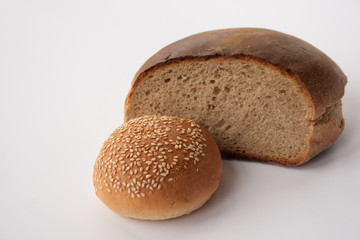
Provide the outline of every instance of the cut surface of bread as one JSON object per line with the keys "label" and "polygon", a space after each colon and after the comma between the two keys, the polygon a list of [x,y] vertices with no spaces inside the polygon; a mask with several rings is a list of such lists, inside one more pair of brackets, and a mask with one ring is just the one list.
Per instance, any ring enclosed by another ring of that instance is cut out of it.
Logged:
{"label": "cut surface of bread", "polygon": [[[331,145],[342,132],[344,125],[341,109],[341,98],[317,104],[325,98],[331,99],[331,92],[324,90],[322,99],[312,93],[322,89],[309,88],[297,74],[269,63],[250,56],[217,56],[205,57],[195,54],[191,58],[175,59],[163,62],[137,74],[125,104],[125,121],[144,115],[155,114],[160,114],[191,119],[200,122],[212,133],[222,152],[233,155],[244,156],[285,165],[298,165],[305,162]],[[341,92],[340,89],[333,92]]]}

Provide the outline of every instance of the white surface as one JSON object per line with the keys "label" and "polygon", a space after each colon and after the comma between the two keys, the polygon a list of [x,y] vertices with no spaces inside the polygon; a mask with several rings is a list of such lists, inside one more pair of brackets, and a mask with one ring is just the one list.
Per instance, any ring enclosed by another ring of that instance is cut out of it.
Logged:
{"label": "white surface", "polygon": [[[360,178],[359,79],[360,5],[358,1],[194,1],[7,1],[1,0],[0,5],[0,192],[0,239],[221,239],[360,239]],[[162,47],[185,36],[207,30],[230,27],[261,27],[274,29],[295,35],[311,43],[325,52],[336,61],[347,75],[349,81],[344,99],[345,131],[333,147],[304,166],[289,168],[246,161],[225,161],[221,184],[217,192],[204,207],[188,216],[164,222],[151,222],[126,219],[111,212],[96,198],[92,185],[92,167],[102,143],[114,128],[122,123],[124,100],[134,74],[144,61]]]}

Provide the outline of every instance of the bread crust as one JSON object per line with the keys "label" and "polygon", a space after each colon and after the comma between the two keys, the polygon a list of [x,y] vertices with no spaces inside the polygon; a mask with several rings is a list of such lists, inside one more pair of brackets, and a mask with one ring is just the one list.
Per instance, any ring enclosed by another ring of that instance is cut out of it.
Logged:
{"label": "bread crust", "polygon": [[[312,109],[312,120],[319,118],[326,112],[327,108],[335,104],[340,101],[344,94],[344,89],[348,79],[335,62],[322,52],[308,43],[298,38],[286,34],[271,30],[256,28],[236,28],[211,31],[193,35],[175,42],[162,49],[146,61],[136,74],[133,80],[132,85],[125,102],[125,121],[129,120],[128,117],[130,99],[137,86],[142,80],[144,75],[161,67],[170,64],[181,61],[197,60],[215,58],[223,59],[236,58],[246,59],[252,61],[256,61],[271,66],[275,70],[283,72],[292,78],[295,84],[299,85],[303,91]],[[309,146],[304,156],[296,162],[285,159],[272,159],[260,160],[285,165],[298,165],[306,162],[319,153],[327,148],[336,140],[343,130],[344,124],[339,128],[330,123],[326,123],[318,126],[314,126],[312,132],[308,138]],[[249,155],[248,153],[239,155],[254,158],[261,159],[261,156]]]}

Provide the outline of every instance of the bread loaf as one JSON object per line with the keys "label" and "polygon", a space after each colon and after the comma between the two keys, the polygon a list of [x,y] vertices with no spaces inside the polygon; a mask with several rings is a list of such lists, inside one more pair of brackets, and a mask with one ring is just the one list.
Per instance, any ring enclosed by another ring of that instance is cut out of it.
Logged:
{"label": "bread loaf", "polygon": [[218,187],[222,166],[221,155],[215,141],[211,135],[205,128],[194,121],[172,117],[161,116],[144,116],[129,121],[115,130],[105,142],[95,163],[93,177],[96,194],[110,209],[124,216],[141,219],[160,220],[172,218],[187,214],[200,207],[206,202]]}
{"label": "bread loaf", "polygon": [[238,28],[213,31],[197,34],[178,41],[162,49],[148,60],[136,73],[125,103],[125,121],[144,115],[153,114],[161,114],[191,119],[201,123],[211,132],[223,153],[254,158],[264,161],[287,165],[298,165],[307,161],[330,146],[343,131],[344,125],[341,100],[347,80],[340,68],[326,55],[311,45],[295,37],[271,30],[250,28]]}

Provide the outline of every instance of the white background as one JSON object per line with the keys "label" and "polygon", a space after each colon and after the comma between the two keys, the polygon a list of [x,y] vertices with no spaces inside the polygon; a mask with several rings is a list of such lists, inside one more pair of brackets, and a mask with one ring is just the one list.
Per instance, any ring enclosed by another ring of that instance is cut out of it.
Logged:
{"label": "white background", "polygon": [[[359,72],[360,36],[360,1],[209,1],[44,1],[26,1],[0,0],[0,216],[0,239],[220,239],[360,239],[360,116],[359,112],[360,96]],[[173,220],[159,222],[139,221],[121,217],[107,209],[95,196],[92,184],[92,167],[102,143],[115,128],[123,122],[123,104],[133,76],[146,59],[168,43],[198,32],[229,27],[260,27],[273,29],[291,34],[306,40],[326,53],[341,67],[348,77],[343,109],[346,122],[345,132],[330,149],[303,166],[297,167],[283,167],[248,161],[225,160],[221,183],[217,192],[204,207],[190,215]]]}

